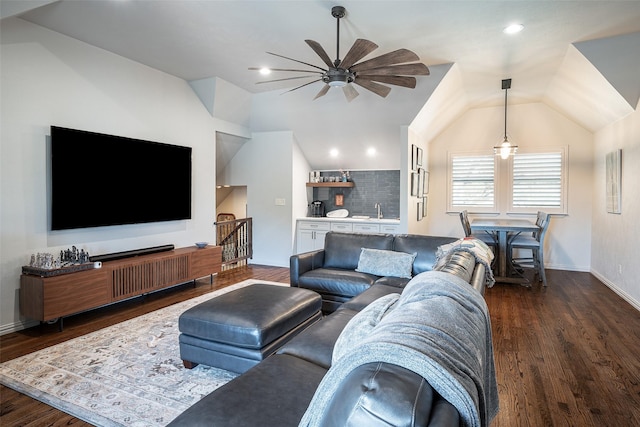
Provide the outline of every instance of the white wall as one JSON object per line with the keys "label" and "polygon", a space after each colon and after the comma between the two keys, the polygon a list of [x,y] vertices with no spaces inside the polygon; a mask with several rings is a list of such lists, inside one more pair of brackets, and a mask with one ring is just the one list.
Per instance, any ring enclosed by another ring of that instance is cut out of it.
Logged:
{"label": "white wall", "polygon": [[[593,134],[542,103],[534,103],[508,106],[508,132],[515,143],[524,150],[528,147],[568,147],[568,216],[553,216],[546,236],[545,261],[548,268],[584,271],[589,271],[591,260],[590,244],[592,227],[591,210],[593,196],[592,192]],[[428,234],[460,237],[464,235],[457,213],[447,213],[447,153],[483,150],[487,153],[493,153],[493,146],[502,140],[504,125],[504,106],[468,110],[429,144],[430,191],[429,196]],[[504,198],[499,200],[500,211],[504,217],[509,201]]]}
{"label": "white wall", "polygon": [[[248,216],[253,218],[253,255],[252,263],[288,267],[293,248],[293,219],[291,203],[293,199],[292,170],[295,141],[291,131],[273,132],[255,133],[252,139],[245,143],[220,175],[222,181],[233,186],[247,186],[247,194]],[[285,205],[276,205],[275,199],[285,199]]]}
{"label": "white wall", "polygon": [[296,245],[296,223],[297,218],[307,217],[307,209],[309,196],[306,184],[309,180],[309,175],[311,168],[308,162],[297,143],[294,135],[294,141],[292,153],[292,171],[291,175],[292,183],[292,193],[290,202],[291,206],[292,230],[292,243],[291,250],[293,254]]}
{"label": "white wall", "polygon": [[[592,208],[593,224],[591,268],[592,273],[640,310],[640,263],[637,256],[640,239],[640,199],[638,191],[640,182],[640,111],[637,110],[620,121],[606,127],[595,134],[594,176],[592,181],[593,193],[593,204]],[[622,214],[611,214],[606,212],[605,169],[605,159],[607,152],[622,148]]]}
{"label": "white wall", "polygon": [[[1,201],[0,212],[0,333],[22,328],[24,324],[18,310],[18,294],[21,266],[26,265],[32,252],[57,252],[75,245],[94,255],[172,243],[177,247],[192,245],[196,241],[215,241],[212,222],[215,212],[215,123],[200,101],[185,81],[18,19],[10,18],[2,21],[1,34],[1,102],[2,108],[0,150]],[[55,125],[193,147],[193,203],[191,220],[151,224],[52,232],[48,230],[47,180],[47,163],[46,150],[51,125]]]}
{"label": "white wall", "polygon": [[[216,216],[221,213],[230,213],[235,215],[236,219],[246,218],[247,208],[247,188],[243,186],[239,187],[235,187],[229,192],[225,192],[217,191],[217,200],[218,204],[216,210]],[[223,200],[219,200],[219,199],[221,193],[227,193]]]}

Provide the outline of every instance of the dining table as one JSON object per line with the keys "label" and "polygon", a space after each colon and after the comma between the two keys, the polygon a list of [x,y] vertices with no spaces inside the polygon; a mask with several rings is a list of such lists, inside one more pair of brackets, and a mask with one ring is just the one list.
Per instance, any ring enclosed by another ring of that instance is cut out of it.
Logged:
{"label": "dining table", "polygon": [[493,218],[476,218],[471,223],[471,227],[473,234],[488,233],[497,237],[498,248],[497,259],[497,268],[494,275],[496,282],[507,283],[528,283],[528,281],[522,277],[515,277],[510,274],[507,264],[508,254],[508,240],[523,232],[532,233],[540,230],[540,227],[534,222],[525,219]]}

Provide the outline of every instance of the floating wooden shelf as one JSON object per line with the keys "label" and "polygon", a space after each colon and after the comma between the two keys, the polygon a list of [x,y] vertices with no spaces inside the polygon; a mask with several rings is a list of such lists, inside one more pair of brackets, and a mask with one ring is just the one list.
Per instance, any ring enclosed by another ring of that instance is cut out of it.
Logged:
{"label": "floating wooden shelf", "polygon": [[350,182],[332,182],[310,183],[306,183],[307,188],[308,187],[354,187],[354,182],[348,181]]}

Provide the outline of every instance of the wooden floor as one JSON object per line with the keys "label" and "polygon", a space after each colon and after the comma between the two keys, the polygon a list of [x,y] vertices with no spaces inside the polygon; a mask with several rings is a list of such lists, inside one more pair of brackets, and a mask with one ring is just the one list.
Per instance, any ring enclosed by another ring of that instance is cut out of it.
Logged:
{"label": "wooden floor", "polygon": [[[501,410],[491,425],[495,427],[532,426],[640,426],[640,313],[591,275],[587,273],[548,270],[548,289],[535,284],[532,288],[498,284],[487,290],[485,297],[491,314],[495,357],[498,379]],[[289,269],[251,265],[221,273],[215,278],[212,286],[204,279],[195,286],[184,286],[65,319],[65,330],[59,333],[55,324],[0,336],[0,362],[37,350],[249,278],[288,282]],[[28,397],[1,386],[0,426],[86,426],[89,425]]]}

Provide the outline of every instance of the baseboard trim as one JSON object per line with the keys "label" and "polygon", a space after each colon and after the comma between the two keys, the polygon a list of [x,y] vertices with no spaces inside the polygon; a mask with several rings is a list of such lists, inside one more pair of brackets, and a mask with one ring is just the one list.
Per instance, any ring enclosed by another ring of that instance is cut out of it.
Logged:
{"label": "baseboard trim", "polygon": [[4,335],[10,333],[15,332],[39,325],[39,322],[34,320],[29,320],[27,321],[19,321],[4,325],[0,325],[0,335]]}
{"label": "baseboard trim", "polygon": [[601,281],[608,287],[639,311],[640,311],[640,301],[638,301],[633,298],[622,289],[614,283],[610,281],[595,270],[592,270],[591,273],[592,274]]}

